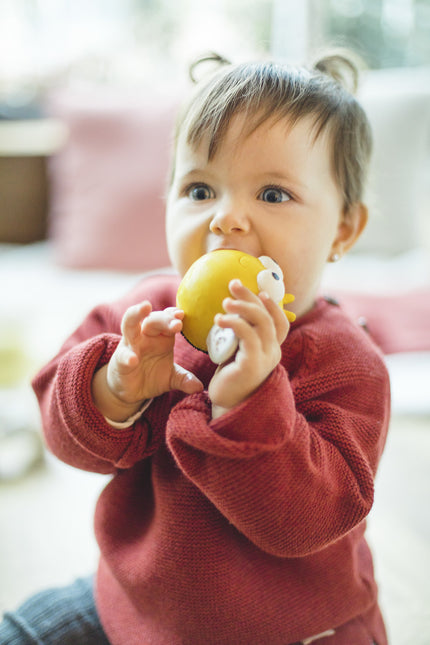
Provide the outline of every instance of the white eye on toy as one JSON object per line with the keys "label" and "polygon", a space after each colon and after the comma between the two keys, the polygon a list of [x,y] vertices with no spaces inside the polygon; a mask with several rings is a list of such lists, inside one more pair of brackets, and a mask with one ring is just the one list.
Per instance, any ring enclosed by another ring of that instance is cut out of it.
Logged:
{"label": "white eye on toy", "polygon": [[267,292],[271,299],[277,303],[281,302],[285,294],[285,289],[283,279],[283,272],[277,263],[268,256],[261,256],[258,258],[265,268],[257,276],[257,282],[259,290]]}

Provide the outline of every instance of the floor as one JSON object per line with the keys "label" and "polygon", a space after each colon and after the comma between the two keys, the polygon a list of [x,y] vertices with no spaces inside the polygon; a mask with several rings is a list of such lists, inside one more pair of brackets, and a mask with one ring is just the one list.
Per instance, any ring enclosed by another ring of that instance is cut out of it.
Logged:
{"label": "floor", "polygon": [[[379,582],[382,606],[389,630],[391,645],[430,645],[430,515],[429,511],[430,487],[430,416],[395,415],[378,476],[376,499],[369,521],[368,539],[374,551],[377,578]],[[92,532],[92,520],[94,505],[100,491],[107,481],[107,477],[76,471],[46,454],[42,462],[23,478],[0,484],[1,529],[0,534],[0,610],[12,608],[29,594],[49,585],[64,584],[78,576],[93,572],[97,559],[97,548]]]}
{"label": "floor", "polygon": [[392,421],[389,437],[376,482],[375,502],[369,521],[368,539],[374,551],[376,571],[381,597],[381,603],[387,623],[391,645],[430,645],[430,515],[429,510],[430,488],[430,417],[409,417],[395,416]]}

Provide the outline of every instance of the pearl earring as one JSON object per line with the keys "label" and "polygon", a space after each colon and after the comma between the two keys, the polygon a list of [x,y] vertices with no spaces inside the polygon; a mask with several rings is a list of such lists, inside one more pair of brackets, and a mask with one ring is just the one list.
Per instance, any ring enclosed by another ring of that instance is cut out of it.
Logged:
{"label": "pearl earring", "polygon": [[330,261],[332,262],[336,262],[339,261],[341,256],[337,253],[335,251],[330,257]]}

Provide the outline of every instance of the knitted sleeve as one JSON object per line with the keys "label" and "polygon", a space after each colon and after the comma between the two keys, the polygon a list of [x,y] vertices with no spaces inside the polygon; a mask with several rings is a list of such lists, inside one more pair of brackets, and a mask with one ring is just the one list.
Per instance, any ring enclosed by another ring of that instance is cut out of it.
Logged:
{"label": "knitted sleeve", "polygon": [[336,339],[337,347],[333,352],[333,336],[303,334],[301,351],[298,357],[299,369],[291,376],[281,364],[257,391],[239,406],[212,422],[210,412],[210,401],[202,394],[186,398],[175,407],[169,418],[167,432],[168,442],[179,466],[232,524],[263,551],[279,557],[297,557],[311,554],[333,543],[364,519],[372,506],[374,473],[385,441],[389,414],[389,385],[387,373],[381,357],[368,341],[359,343],[347,334]]}
{"label": "knitted sleeve", "polygon": [[91,393],[91,382],[94,373],[110,359],[120,339],[120,325],[123,314],[128,306],[147,298],[157,307],[167,306],[176,290],[176,283],[170,289],[170,278],[161,278],[160,285],[155,279],[146,281],[116,303],[101,305],[92,310],[79,327],[66,341],[58,354],[34,378],[33,387],[39,402],[45,439],[50,450],[59,458],[69,464],[82,469],[109,474],[119,468],[127,468],[154,451],[160,438],[153,435],[153,426],[145,414],[129,428],[116,429],[109,425],[93,403]]}

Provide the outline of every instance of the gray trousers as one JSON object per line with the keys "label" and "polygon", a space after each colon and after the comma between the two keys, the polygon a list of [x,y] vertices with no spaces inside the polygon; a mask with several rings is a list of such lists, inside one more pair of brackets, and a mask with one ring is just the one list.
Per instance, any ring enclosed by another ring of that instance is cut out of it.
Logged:
{"label": "gray trousers", "polygon": [[0,625],[0,645],[110,645],[104,633],[97,614],[93,593],[93,577],[79,579],[69,586],[60,588],[49,589],[38,593],[27,600],[16,610],[12,612],[6,612]]}

